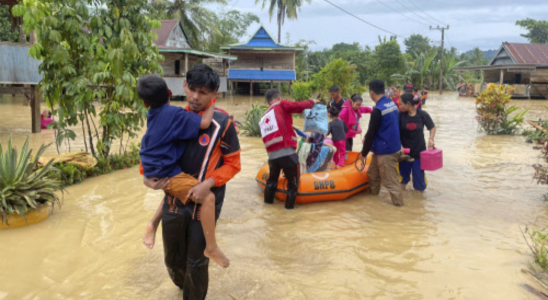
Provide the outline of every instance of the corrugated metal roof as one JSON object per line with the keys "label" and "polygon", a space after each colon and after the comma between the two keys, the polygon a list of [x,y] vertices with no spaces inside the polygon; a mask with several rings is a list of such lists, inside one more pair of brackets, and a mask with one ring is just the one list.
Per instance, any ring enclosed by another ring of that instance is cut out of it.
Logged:
{"label": "corrugated metal roof", "polygon": [[243,44],[235,44],[226,46],[222,46],[221,49],[226,49],[224,50],[233,49],[259,50],[304,50],[301,48],[289,47],[276,43],[274,39],[262,25],[248,42]]}
{"label": "corrugated metal roof", "polygon": [[517,64],[540,64],[544,65],[548,64],[548,44],[537,44],[515,43],[509,43],[505,42],[503,45],[509,52],[509,53]]}
{"label": "corrugated metal roof", "polygon": [[[168,41],[174,30],[178,25],[179,27],[180,21],[178,20],[161,20],[161,27],[159,30],[155,29],[151,31],[157,33],[158,37],[157,39],[153,41],[159,48],[169,48]],[[185,34],[183,29],[182,31],[187,43],[188,43],[188,39]],[[190,43],[189,46],[191,48]]]}
{"label": "corrugated metal roof", "polygon": [[228,75],[229,80],[265,80],[288,81],[295,80],[295,71],[291,70],[263,70],[265,71],[258,70],[236,69],[229,69],[229,77]]}

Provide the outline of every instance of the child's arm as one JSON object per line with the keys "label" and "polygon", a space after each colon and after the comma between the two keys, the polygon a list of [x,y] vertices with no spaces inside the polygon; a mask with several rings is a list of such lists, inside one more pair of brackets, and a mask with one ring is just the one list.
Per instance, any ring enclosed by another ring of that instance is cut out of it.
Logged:
{"label": "child's arm", "polygon": [[202,121],[201,119],[200,129],[208,129],[211,124],[213,118],[214,110],[214,104],[211,104],[204,112],[202,115]]}
{"label": "child's arm", "polygon": [[370,113],[372,112],[372,108],[370,107],[363,106],[359,108],[359,111],[362,113]]}

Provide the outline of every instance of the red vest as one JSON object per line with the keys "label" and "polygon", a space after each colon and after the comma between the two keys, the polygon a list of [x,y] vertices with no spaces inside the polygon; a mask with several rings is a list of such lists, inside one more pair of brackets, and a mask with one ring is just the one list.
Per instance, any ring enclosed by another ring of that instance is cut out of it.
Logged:
{"label": "red vest", "polygon": [[261,133],[267,152],[269,153],[289,147],[297,148],[297,137],[292,125],[293,123],[291,113],[285,111],[281,105],[284,100],[273,103],[264,114],[259,123],[261,129]]}

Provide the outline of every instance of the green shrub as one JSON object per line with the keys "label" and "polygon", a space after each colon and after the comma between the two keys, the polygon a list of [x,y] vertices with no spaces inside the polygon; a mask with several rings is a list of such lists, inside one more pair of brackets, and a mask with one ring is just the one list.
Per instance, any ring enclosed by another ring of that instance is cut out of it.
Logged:
{"label": "green shrub", "polygon": [[544,272],[548,272],[548,225],[543,228],[526,227],[524,236],[526,242],[534,257],[536,263]]}
{"label": "green shrub", "polygon": [[48,162],[43,168],[37,169],[38,160],[49,145],[42,145],[36,154],[32,157],[32,149],[29,150],[28,137],[19,154],[13,145],[10,137],[7,147],[5,154],[0,143],[0,221],[9,225],[7,219],[7,215],[16,213],[25,218],[25,214],[31,209],[36,209],[38,205],[48,203],[60,205],[60,201],[55,192],[63,189],[57,180],[48,179],[48,173],[57,172],[56,168],[52,166],[52,161]]}
{"label": "green shrub", "polygon": [[511,118],[510,117],[511,114],[516,112],[520,109],[515,106],[508,107],[511,97],[510,91],[514,88],[502,85],[490,84],[487,87],[476,99],[477,119],[482,130],[491,135],[498,134],[515,134],[520,130],[521,126],[524,121],[524,117],[528,110],[521,111]]}
{"label": "green shrub", "polygon": [[259,125],[260,119],[261,121],[262,116],[268,107],[268,106],[264,105],[260,105],[257,103],[255,103],[250,110],[245,113],[246,120],[241,128],[246,131],[246,136],[257,137],[261,137],[261,131]]}
{"label": "green shrub", "polygon": [[304,101],[310,99],[311,95],[310,89],[310,85],[308,82],[298,81],[293,81],[292,85],[291,96],[294,100],[299,101]]}

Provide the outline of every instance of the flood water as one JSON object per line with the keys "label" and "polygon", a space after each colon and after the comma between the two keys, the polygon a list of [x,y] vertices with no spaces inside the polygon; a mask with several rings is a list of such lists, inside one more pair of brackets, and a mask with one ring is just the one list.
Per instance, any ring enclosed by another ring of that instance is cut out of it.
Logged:
{"label": "flood water", "polygon": [[[293,211],[285,211],[281,202],[271,206],[262,205],[262,193],[253,179],[267,158],[261,139],[241,136],[242,170],[228,185],[227,193],[217,232],[220,246],[231,260],[231,266],[225,270],[210,264],[210,299],[539,299],[522,287],[530,280],[520,272],[532,260],[519,229],[538,220],[539,224],[547,220],[548,204],[542,199],[547,187],[535,185],[531,178],[534,172],[531,165],[539,162],[538,153],[522,136],[488,136],[477,132],[474,100],[458,98],[454,92],[441,96],[433,94],[426,107],[437,126],[436,145],[444,151],[444,169],[427,174],[429,185],[425,192],[405,191],[405,207],[399,208],[392,206],[385,190],[378,196],[361,194],[340,202],[300,205]],[[180,299],[182,294],[170,281],[164,265],[160,229],[155,249],[149,251],[140,243],[144,228],[162,199],[162,193],[144,188],[137,167],[92,179],[67,189],[62,209],[57,211],[46,221],[30,227],[0,232],[0,299]],[[53,142],[53,132],[30,135],[30,108],[19,101],[6,98],[0,103],[0,142],[5,143],[10,134],[19,146],[29,134],[33,145]],[[218,106],[231,112],[240,120],[244,111],[255,101],[263,102],[262,98],[237,97],[218,100]],[[545,101],[514,101],[518,106],[531,109],[527,119],[548,118]],[[369,119],[367,115],[361,122],[365,130]],[[296,119],[297,126],[302,125],[302,119]],[[354,145],[358,151],[359,136]],[[48,153],[55,154],[53,146]]]}

